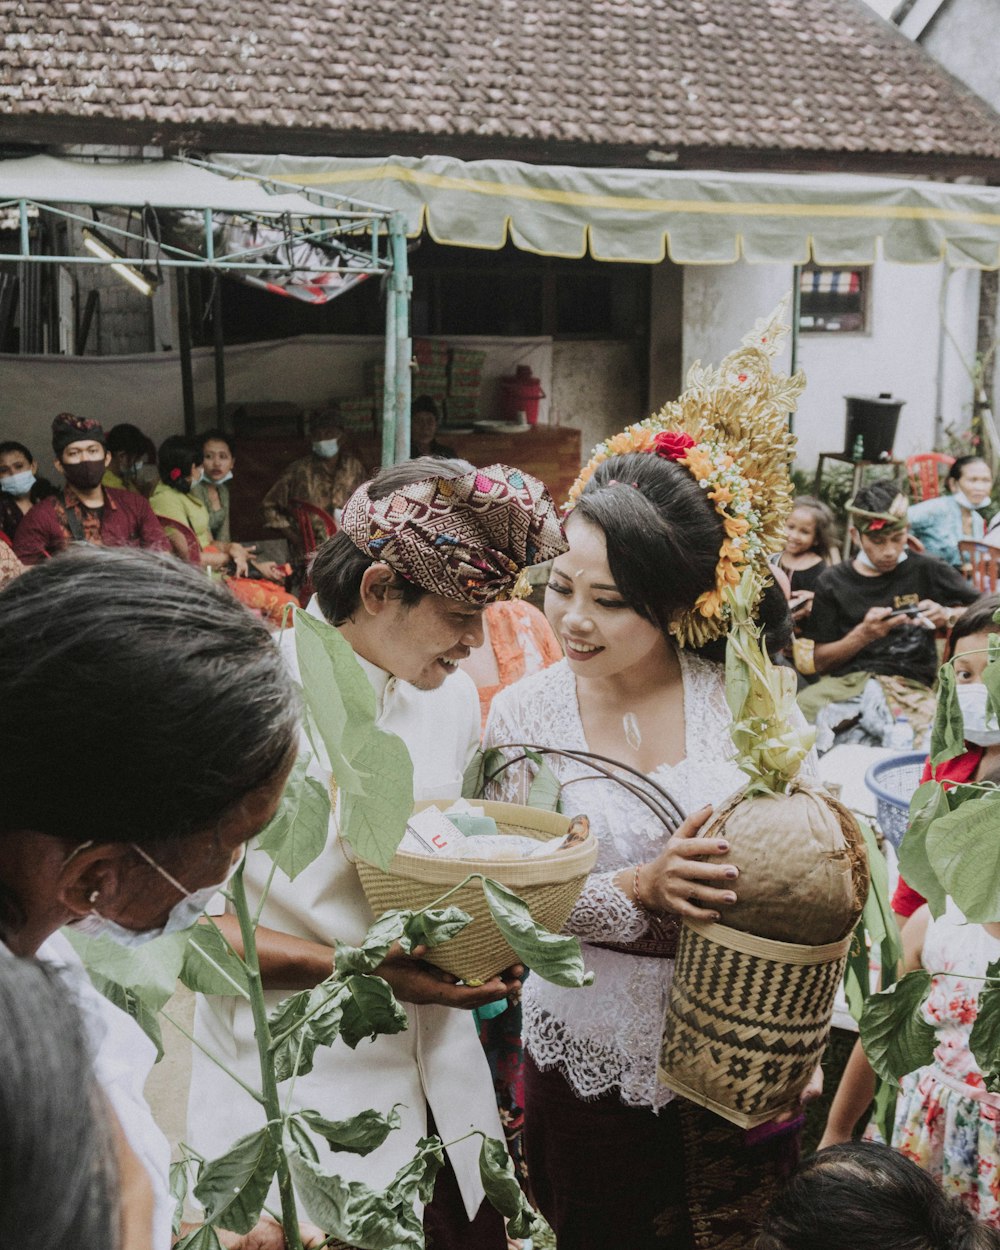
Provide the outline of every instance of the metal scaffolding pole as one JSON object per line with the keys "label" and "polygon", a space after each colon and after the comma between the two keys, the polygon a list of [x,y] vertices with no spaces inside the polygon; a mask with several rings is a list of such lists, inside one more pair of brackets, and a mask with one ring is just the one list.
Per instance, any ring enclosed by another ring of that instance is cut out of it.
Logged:
{"label": "metal scaffolding pole", "polygon": [[[393,460],[397,463],[410,458],[411,441],[410,424],[411,398],[411,368],[412,342],[409,323],[409,302],[412,283],[408,273],[407,243],[404,217],[395,212],[389,220],[389,236],[392,267],[389,279],[389,299],[395,306],[394,319],[395,347],[392,385],[395,419]],[[385,382],[387,395],[390,387],[390,376],[387,371]],[[386,452],[384,439],[383,458]]]}

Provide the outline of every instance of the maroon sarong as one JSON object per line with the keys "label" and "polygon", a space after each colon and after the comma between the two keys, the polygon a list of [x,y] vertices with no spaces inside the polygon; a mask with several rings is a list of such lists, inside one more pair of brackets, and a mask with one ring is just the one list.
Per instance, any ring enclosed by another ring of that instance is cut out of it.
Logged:
{"label": "maroon sarong", "polygon": [[799,1123],[748,1146],[746,1132],[696,1105],[677,1099],[659,1112],[623,1104],[617,1090],[594,1100],[581,1100],[558,1070],[541,1070],[525,1055],[525,1149],[534,1200],[555,1231],[560,1250],[742,1250],[753,1250],[760,1218],[798,1161]]}

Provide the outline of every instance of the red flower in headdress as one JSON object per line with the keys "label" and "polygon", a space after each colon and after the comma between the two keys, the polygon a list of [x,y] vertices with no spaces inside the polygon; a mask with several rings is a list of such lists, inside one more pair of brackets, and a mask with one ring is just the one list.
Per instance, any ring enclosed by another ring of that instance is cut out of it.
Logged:
{"label": "red flower in headdress", "polygon": [[696,445],[692,436],[685,432],[662,432],[655,437],[651,450],[661,458],[674,461],[683,459],[689,450]]}

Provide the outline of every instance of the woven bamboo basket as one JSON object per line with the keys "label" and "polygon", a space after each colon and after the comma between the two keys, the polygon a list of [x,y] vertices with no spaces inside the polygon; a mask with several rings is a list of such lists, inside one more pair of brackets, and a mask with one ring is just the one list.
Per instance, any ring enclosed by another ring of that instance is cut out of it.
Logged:
{"label": "woven bamboo basket", "polygon": [[834,999],[841,979],[852,935],[822,946],[800,945],[762,938],[716,923],[683,922],[664,1030],[658,1078],[676,1093],[742,1127],[751,1128],[783,1112],[794,1110],[822,1055],[829,1032]]}
{"label": "woven bamboo basket", "polygon": [[[556,933],[565,923],[597,858],[598,840],[590,833],[579,845],[537,859],[506,861],[440,859],[398,851],[385,871],[362,859],[356,863],[364,892],[376,916],[390,909],[423,908],[470,875],[477,872],[511,889],[525,902],[535,922]],[[471,923],[455,937],[429,950],[426,959],[469,984],[482,983],[519,960],[493,922],[480,882],[475,879],[446,900],[474,917]],[[485,814],[496,821],[498,833],[529,836],[538,840],[562,839],[569,829],[570,817],[517,804],[475,801]],[[418,802],[416,812],[433,805],[446,810],[454,799]]]}

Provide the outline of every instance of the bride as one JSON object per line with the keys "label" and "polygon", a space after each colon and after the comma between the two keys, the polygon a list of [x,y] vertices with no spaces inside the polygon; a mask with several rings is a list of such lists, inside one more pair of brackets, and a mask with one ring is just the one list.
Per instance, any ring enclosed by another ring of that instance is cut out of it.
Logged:
{"label": "bride", "polygon": [[[586,813],[600,842],[599,860],[566,927],[584,941],[585,962],[597,975],[588,989],[564,989],[530,976],[524,986],[525,1150],[534,1198],[556,1232],[560,1250],[602,1250],[613,1245],[679,1250],[753,1246],[756,1222],[797,1157],[797,1123],[746,1132],[675,1096],[657,1080],[657,1063],[680,917],[723,918],[739,887],[736,867],[712,862],[727,849],[724,842],[699,836],[712,811],[746,780],[735,765],[724,685],[722,591],[748,562],[763,568],[780,530],[788,439],[783,429],[767,449],[775,498],[760,501],[768,467],[754,468],[754,491],[715,430],[700,438],[665,428],[662,414],[608,441],[582,475],[565,528],[570,550],[555,560],[546,594],[545,611],[566,652],[563,661],[497,694],[484,739],[514,761],[519,744],[592,752],[630,766],[667,791],[689,815],[674,835],[631,791],[583,763],[547,755],[563,787],[563,811]],[[525,802],[534,766],[523,760],[498,773],[490,797]],[[786,626],[785,599],[772,585],[760,614]]]}

